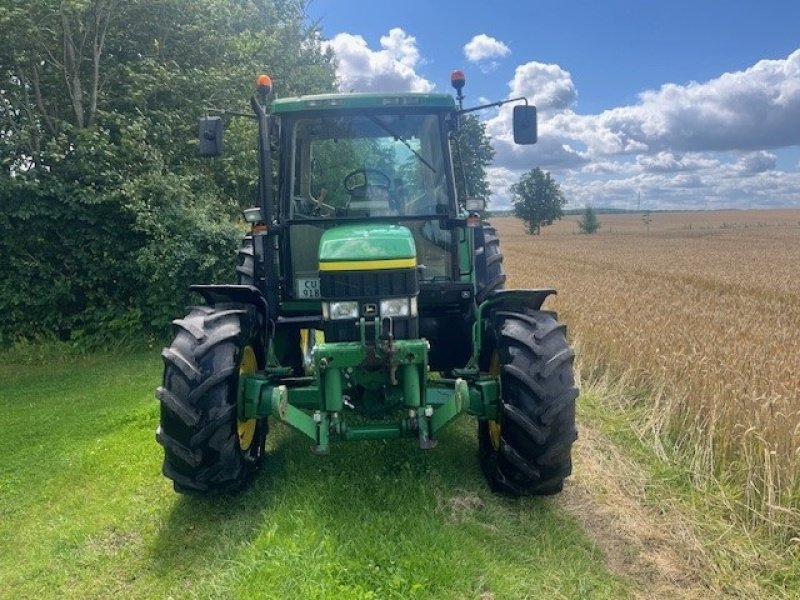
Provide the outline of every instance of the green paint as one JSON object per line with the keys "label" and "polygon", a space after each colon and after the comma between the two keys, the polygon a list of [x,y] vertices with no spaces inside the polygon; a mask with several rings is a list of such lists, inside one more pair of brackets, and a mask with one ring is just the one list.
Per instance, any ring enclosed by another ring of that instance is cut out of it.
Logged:
{"label": "green paint", "polygon": [[272,389],[271,398],[271,412],[273,416],[307,436],[316,442],[318,438],[317,434],[318,428],[317,424],[311,416],[289,403],[289,391],[287,387],[282,385]]}
{"label": "green paint", "polygon": [[418,370],[414,365],[408,364],[400,367],[404,399],[406,407],[419,407],[422,400],[420,390],[420,375]]}
{"label": "green paint", "polygon": [[345,225],[326,230],[321,239],[319,247],[319,261],[350,261],[373,260],[404,259],[417,257],[413,236],[409,229],[403,226],[395,225],[362,223],[355,225]]}
{"label": "green paint", "polygon": [[343,410],[343,402],[342,373],[340,369],[336,368],[327,368],[320,374],[323,381],[323,387],[325,396],[324,400],[325,410],[333,412],[337,412]]}
{"label": "green paint", "polygon": [[469,389],[465,380],[457,379],[451,394],[445,404],[434,410],[430,418],[430,429],[432,434],[446,426],[468,408],[469,404]]}
{"label": "green paint", "polygon": [[347,441],[357,441],[383,439],[395,439],[403,437],[407,434],[408,429],[403,427],[400,423],[395,424],[376,424],[351,426],[346,429],[343,438]]}
{"label": "green paint", "polygon": [[[316,376],[297,381],[290,387],[280,384],[280,375],[242,375],[239,386],[239,408],[241,418],[274,417],[308,437],[314,444],[312,449],[317,453],[328,453],[331,436],[344,440],[389,439],[400,437],[419,437],[420,447],[429,448],[435,445],[434,434],[449,424],[462,413],[469,412],[484,418],[496,414],[497,382],[493,380],[481,380],[471,383],[462,379],[427,379],[427,345],[425,340],[398,340],[394,344],[392,353],[378,345],[370,350],[375,357],[386,362],[386,370],[394,375],[386,376],[381,370],[379,380],[386,382],[375,390],[375,372],[363,367],[368,347],[358,342],[317,345],[314,355]],[[390,408],[381,422],[348,425],[344,416],[344,395],[353,393],[356,388],[372,389],[372,393],[383,392]],[[393,422],[385,419],[393,413],[400,418]]]}

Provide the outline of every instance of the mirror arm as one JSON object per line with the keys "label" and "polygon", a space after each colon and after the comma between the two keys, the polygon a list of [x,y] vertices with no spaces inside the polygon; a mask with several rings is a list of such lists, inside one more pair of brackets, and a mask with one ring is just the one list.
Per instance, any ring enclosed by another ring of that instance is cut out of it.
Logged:
{"label": "mirror arm", "polygon": [[501,106],[512,102],[516,102],[523,101],[525,105],[528,105],[528,101],[526,97],[519,97],[510,99],[496,102],[466,109],[462,109],[455,112],[459,115],[489,108]]}
{"label": "mirror arm", "polygon": [[247,113],[243,112],[220,109],[208,108],[206,111],[206,116],[234,117],[243,117],[255,120],[257,119],[257,116],[252,113]]}

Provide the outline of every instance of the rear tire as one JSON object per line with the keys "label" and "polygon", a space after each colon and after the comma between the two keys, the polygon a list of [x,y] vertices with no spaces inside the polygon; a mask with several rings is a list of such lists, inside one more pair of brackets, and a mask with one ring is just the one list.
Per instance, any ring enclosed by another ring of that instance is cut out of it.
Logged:
{"label": "rear tire", "polygon": [[542,311],[521,312],[502,310],[491,315],[496,342],[496,349],[493,362],[501,381],[501,395],[498,421],[479,420],[479,454],[482,469],[493,490],[516,496],[556,494],[562,490],[564,480],[571,472],[571,447],[577,436],[575,421],[575,401],[579,393],[574,381],[573,365],[574,353],[566,341],[566,327],[557,321],[553,313]]}
{"label": "rear tire", "polygon": [[253,237],[249,235],[242,239],[238,253],[238,265],[236,269],[238,282],[239,285],[255,285],[255,258]]}
{"label": "rear tire", "polygon": [[475,262],[476,284],[476,300],[479,305],[496,290],[503,289],[506,278],[503,266],[503,256],[500,250],[500,243],[495,228],[487,221],[482,221],[480,229],[475,229]]}
{"label": "rear tire", "polygon": [[180,493],[209,495],[239,491],[247,484],[263,461],[267,427],[266,419],[239,422],[237,399],[240,372],[248,372],[263,367],[263,344],[259,340],[257,314],[253,307],[240,304],[228,304],[215,307],[194,307],[185,318],[174,321],[176,331],[172,344],[162,352],[165,365],[162,385],[155,391],[161,405],[160,425],[156,432],[156,439],[164,448],[163,474],[173,481],[175,490]]}

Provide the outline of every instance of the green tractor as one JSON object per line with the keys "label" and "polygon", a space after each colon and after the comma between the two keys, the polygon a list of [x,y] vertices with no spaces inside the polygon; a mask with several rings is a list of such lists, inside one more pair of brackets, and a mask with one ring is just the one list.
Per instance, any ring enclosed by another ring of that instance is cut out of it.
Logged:
{"label": "green tractor", "polygon": [[[263,75],[251,104],[258,127],[259,185],[258,206],[244,211],[251,230],[239,248],[238,285],[192,285],[205,302],[174,322],[175,339],[163,352],[164,382],[155,392],[162,408],[156,438],[166,451],[162,470],[180,493],[207,495],[239,491],[248,484],[264,459],[270,419],[284,423],[309,439],[312,452],[326,454],[334,441],[412,438],[425,450],[436,446],[439,432],[463,413],[476,417],[480,465],[492,490],[513,495],[545,495],[559,492],[571,470],[571,447],[576,438],[573,351],[555,314],[540,308],[553,289],[507,290],[496,230],[481,217],[482,201],[457,197],[450,145],[461,114],[484,107],[462,109],[463,73],[453,72],[458,103],[448,94],[333,94],[269,100],[271,81]],[[513,126],[515,143],[536,143],[536,109],[520,97],[487,106],[515,102]],[[212,156],[222,153],[225,113],[200,119],[201,154]]]}

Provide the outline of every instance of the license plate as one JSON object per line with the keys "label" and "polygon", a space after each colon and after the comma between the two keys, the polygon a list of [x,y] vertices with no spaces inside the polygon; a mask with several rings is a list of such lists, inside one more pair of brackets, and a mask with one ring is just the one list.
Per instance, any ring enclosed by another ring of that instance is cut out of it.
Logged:
{"label": "license plate", "polygon": [[316,299],[320,298],[320,282],[319,278],[298,278],[296,281],[296,297],[299,299]]}

